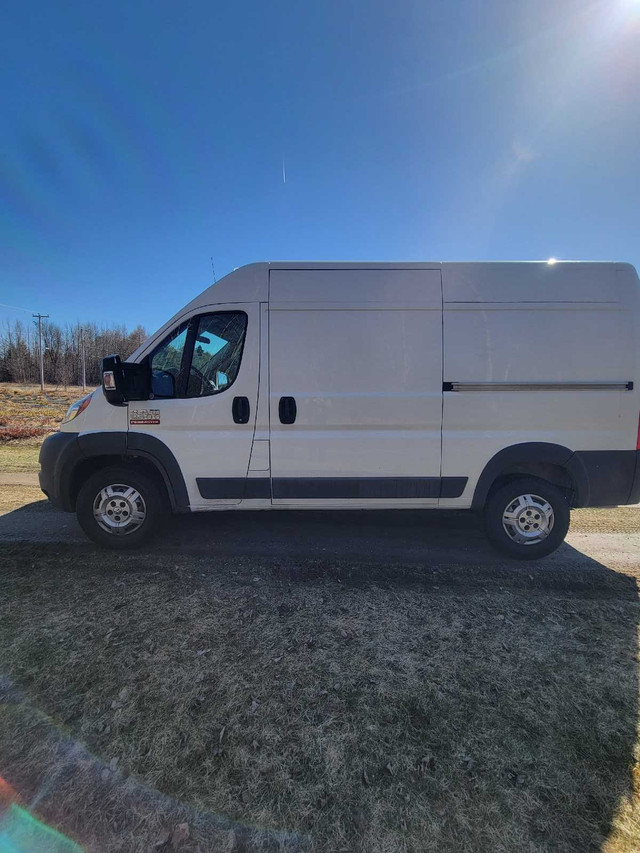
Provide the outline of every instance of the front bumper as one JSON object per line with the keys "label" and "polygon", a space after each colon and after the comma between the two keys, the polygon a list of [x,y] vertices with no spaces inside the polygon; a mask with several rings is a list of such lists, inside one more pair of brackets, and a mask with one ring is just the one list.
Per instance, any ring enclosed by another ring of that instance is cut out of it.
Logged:
{"label": "front bumper", "polygon": [[39,483],[41,489],[53,505],[66,511],[73,511],[70,488],[71,473],[79,460],[83,457],[78,444],[78,435],[74,433],[68,433],[58,432],[46,438],[41,447],[39,457],[40,470],[39,475]]}

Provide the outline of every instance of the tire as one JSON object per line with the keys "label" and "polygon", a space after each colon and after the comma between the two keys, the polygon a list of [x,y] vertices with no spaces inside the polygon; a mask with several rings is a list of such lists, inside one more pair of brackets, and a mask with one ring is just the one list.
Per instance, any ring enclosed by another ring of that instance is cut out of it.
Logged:
{"label": "tire", "polygon": [[493,546],[502,553],[513,558],[523,560],[534,560],[547,556],[561,545],[569,529],[570,513],[567,495],[558,487],[542,479],[534,477],[522,477],[511,481],[491,494],[485,506],[484,517],[486,535]]}
{"label": "tire", "polygon": [[76,503],[76,515],[81,528],[89,538],[102,547],[117,550],[125,550],[138,548],[150,540],[166,510],[163,491],[155,480],[133,467],[113,466],[99,471],[87,479],[80,489]]}

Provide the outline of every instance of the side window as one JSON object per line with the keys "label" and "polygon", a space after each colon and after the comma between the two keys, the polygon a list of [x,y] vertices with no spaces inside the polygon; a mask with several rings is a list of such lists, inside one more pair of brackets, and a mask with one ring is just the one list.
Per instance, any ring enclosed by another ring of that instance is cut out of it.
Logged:
{"label": "side window", "polygon": [[156,398],[171,398],[177,396],[182,361],[187,339],[188,322],[174,330],[168,338],[163,341],[150,357],[151,381],[152,392]]}
{"label": "side window", "polygon": [[247,324],[247,315],[242,312],[222,312],[198,317],[192,357],[187,383],[186,397],[206,396],[222,392],[234,382],[239,371]]}

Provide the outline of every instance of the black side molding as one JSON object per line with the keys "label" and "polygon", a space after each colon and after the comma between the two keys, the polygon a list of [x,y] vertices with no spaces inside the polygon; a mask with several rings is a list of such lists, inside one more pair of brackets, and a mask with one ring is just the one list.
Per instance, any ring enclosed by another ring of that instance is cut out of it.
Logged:
{"label": "black side molding", "polygon": [[[456,498],[462,494],[467,483],[467,477],[389,478],[273,478],[272,485],[274,499],[387,499]],[[203,498],[212,500],[233,499],[271,498],[271,481],[267,478],[197,478],[198,489]]]}
{"label": "black side molding", "polygon": [[410,477],[404,478],[385,477],[381,478],[273,478],[273,499],[435,499],[439,497],[460,497],[468,481],[465,477],[446,478],[434,477]]}
{"label": "black side molding", "polygon": [[440,493],[440,477],[412,478],[402,478],[385,477],[381,478],[273,478],[273,499],[359,499],[438,498]]}
{"label": "black side molding", "polygon": [[468,477],[443,477],[441,479],[440,498],[459,498],[463,493],[468,481]]}
{"label": "black side molding", "polygon": [[270,499],[271,495],[270,478],[243,478],[196,478],[198,489],[202,498],[209,500],[216,500],[233,499],[237,500],[250,499]]}

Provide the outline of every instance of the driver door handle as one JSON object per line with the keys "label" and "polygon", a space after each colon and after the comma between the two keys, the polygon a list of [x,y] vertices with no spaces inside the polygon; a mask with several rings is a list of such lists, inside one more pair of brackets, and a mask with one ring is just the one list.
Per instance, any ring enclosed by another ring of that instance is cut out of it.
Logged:
{"label": "driver door handle", "polygon": [[232,412],[234,422],[238,424],[246,424],[249,422],[250,414],[250,406],[248,398],[244,396],[238,396],[233,399]]}

